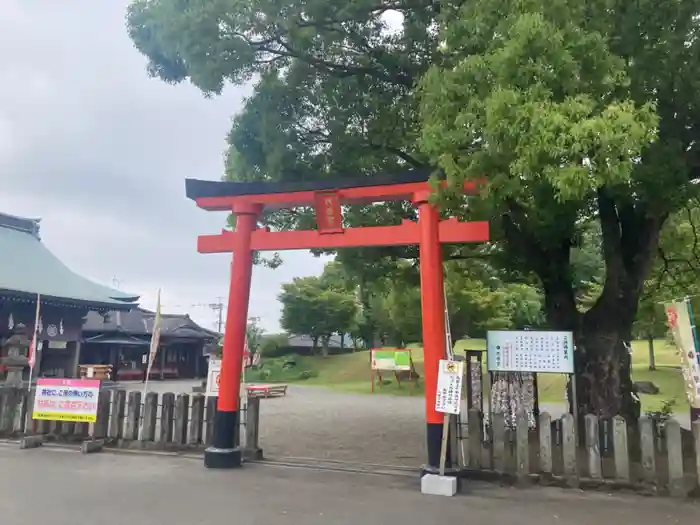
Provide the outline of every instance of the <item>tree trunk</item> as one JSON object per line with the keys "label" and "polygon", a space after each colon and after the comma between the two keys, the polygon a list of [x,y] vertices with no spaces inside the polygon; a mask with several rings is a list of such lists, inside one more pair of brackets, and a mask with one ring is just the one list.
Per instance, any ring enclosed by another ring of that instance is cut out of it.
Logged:
{"label": "tree trunk", "polygon": [[321,340],[321,354],[323,358],[327,358],[329,355],[329,337],[323,337]]}
{"label": "tree trunk", "polygon": [[318,342],[319,338],[317,337],[313,337],[312,342],[312,355],[316,355],[318,348]]}
{"label": "tree trunk", "polygon": [[582,315],[578,310],[574,294],[570,253],[576,234],[576,215],[562,215],[556,234],[550,229],[540,231],[533,229],[533,222],[527,210],[516,202],[509,202],[508,211],[502,216],[504,232],[508,246],[515,260],[524,259],[527,266],[539,276],[544,289],[547,320],[551,329],[573,331],[575,339],[576,400],[579,414],[592,413],[602,417],[621,415],[630,422],[639,418],[640,406],[631,377],[631,359],[629,343],[640,296],[653,255],[658,248],[660,230],[668,215],[663,208],[621,198],[617,200],[613,192],[605,188],[598,188],[596,196],[602,241],[601,245],[605,268],[605,280],[602,293],[592,308]]}
{"label": "tree trunk", "polygon": [[362,317],[360,329],[360,335],[366,349],[369,350],[372,348],[376,335],[376,329],[371,310],[370,298],[370,294],[363,280],[361,280],[359,286],[359,300],[362,307]]}
{"label": "tree trunk", "polygon": [[653,334],[650,333],[648,336],[649,363],[649,371],[656,371],[655,358],[654,339]]}
{"label": "tree trunk", "polygon": [[340,346],[341,350],[344,350],[345,348],[345,334],[344,332],[340,334]]}
{"label": "tree trunk", "polygon": [[[636,421],[640,415],[640,405],[631,376],[631,357],[629,343],[631,336],[631,324],[625,326],[612,322],[607,325],[588,324],[584,319],[583,328],[576,336],[577,345],[575,355],[577,398],[579,416],[591,413],[607,419],[617,415],[622,415],[629,421]],[[610,314],[614,320],[614,311]]]}

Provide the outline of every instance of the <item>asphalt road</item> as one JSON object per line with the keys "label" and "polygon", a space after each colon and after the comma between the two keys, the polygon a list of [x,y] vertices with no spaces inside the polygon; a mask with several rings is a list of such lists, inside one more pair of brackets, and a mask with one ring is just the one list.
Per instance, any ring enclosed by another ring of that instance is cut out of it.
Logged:
{"label": "asphalt road", "polygon": [[482,523],[492,525],[597,525],[604,522],[622,525],[698,525],[699,505],[665,499],[537,488],[528,489],[502,488],[491,485],[472,484],[468,493],[449,498],[420,495],[416,477],[386,476],[316,471],[275,466],[249,465],[238,471],[212,471],[204,469],[201,461],[182,457],[108,453],[85,456],[71,450],[41,449],[20,451],[17,445],[0,445],[0,463],[3,473],[0,479],[0,523],[10,525],[45,523],[64,525],[87,523],[94,525],[220,525],[225,522],[240,525],[354,525],[453,523]]}

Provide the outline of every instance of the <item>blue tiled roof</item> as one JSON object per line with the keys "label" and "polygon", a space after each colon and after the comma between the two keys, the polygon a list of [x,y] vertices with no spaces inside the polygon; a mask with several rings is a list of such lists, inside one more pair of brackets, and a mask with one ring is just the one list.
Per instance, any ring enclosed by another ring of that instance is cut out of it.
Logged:
{"label": "blue tiled roof", "polygon": [[39,220],[22,218],[0,213],[0,293],[35,296],[39,294],[47,299],[63,300],[117,309],[123,308],[128,309],[134,306],[138,296],[121,292],[93,282],[75,273],[59,260],[41,241],[39,234]]}

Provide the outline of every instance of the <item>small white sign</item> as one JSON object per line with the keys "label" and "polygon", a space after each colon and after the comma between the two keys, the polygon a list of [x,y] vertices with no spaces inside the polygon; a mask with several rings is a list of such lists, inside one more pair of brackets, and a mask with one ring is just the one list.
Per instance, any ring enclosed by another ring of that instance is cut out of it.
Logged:
{"label": "small white sign", "polygon": [[464,372],[464,362],[460,361],[440,360],[439,367],[438,380],[436,396],[436,411],[451,414],[459,414],[461,407],[461,397]]}
{"label": "small white sign", "polygon": [[205,395],[218,397],[219,393],[220,378],[221,372],[221,360],[210,358],[208,365],[208,371],[206,389]]}
{"label": "small white sign", "polygon": [[554,331],[489,331],[487,335],[487,350],[488,372],[524,372],[574,374],[574,349],[572,332]]}

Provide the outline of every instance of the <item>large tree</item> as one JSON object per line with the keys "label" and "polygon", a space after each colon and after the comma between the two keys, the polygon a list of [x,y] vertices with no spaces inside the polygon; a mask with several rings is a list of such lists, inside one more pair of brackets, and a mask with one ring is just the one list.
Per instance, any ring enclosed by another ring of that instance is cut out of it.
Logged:
{"label": "large tree", "polygon": [[[136,0],[129,10],[128,27],[137,48],[149,58],[149,72],[171,83],[188,79],[208,94],[218,93],[226,82],[255,82],[255,89],[229,135],[228,176],[234,179],[296,180],[352,174],[371,175],[414,167],[441,167],[454,187],[464,178],[488,175],[489,185],[481,204],[456,208],[460,214],[492,218],[494,243],[512,271],[536,276],[544,291],[546,316],[552,328],[574,330],[577,338],[578,398],[583,410],[604,414],[637,414],[627,348],[641,293],[667,216],[686,202],[700,172],[700,42],[697,35],[700,0],[485,0],[449,3],[435,0],[252,0],[244,4],[233,0]],[[597,222],[600,228],[605,269],[600,296],[585,314],[578,310],[572,252],[582,241],[584,230]],[[288,228],[308,223],[308,213],[272,215],[264,219]],[[384,221],[415,217],[412,207],[398,204],[384,207]],[[353,209],[348,220],[360,222],[377,208]],[[408,259],[416,254],[410,250],[381,252]],[[446,253],[464,256],[464,249]]]}
{"label": "large tree", "polygon": [[332,289],[318,277],[304,277],[295,279],[290,283],[284,284],[279,299],[282,304],[282,314],[280,322],[282,328],[293,334],[310,336],[313,340],[314,350],[320,345],[324,357],[328,355],[330,337],[335,333],[344,335],[353,329],[357,314],[357,307],[355,298],[353,294]]}

